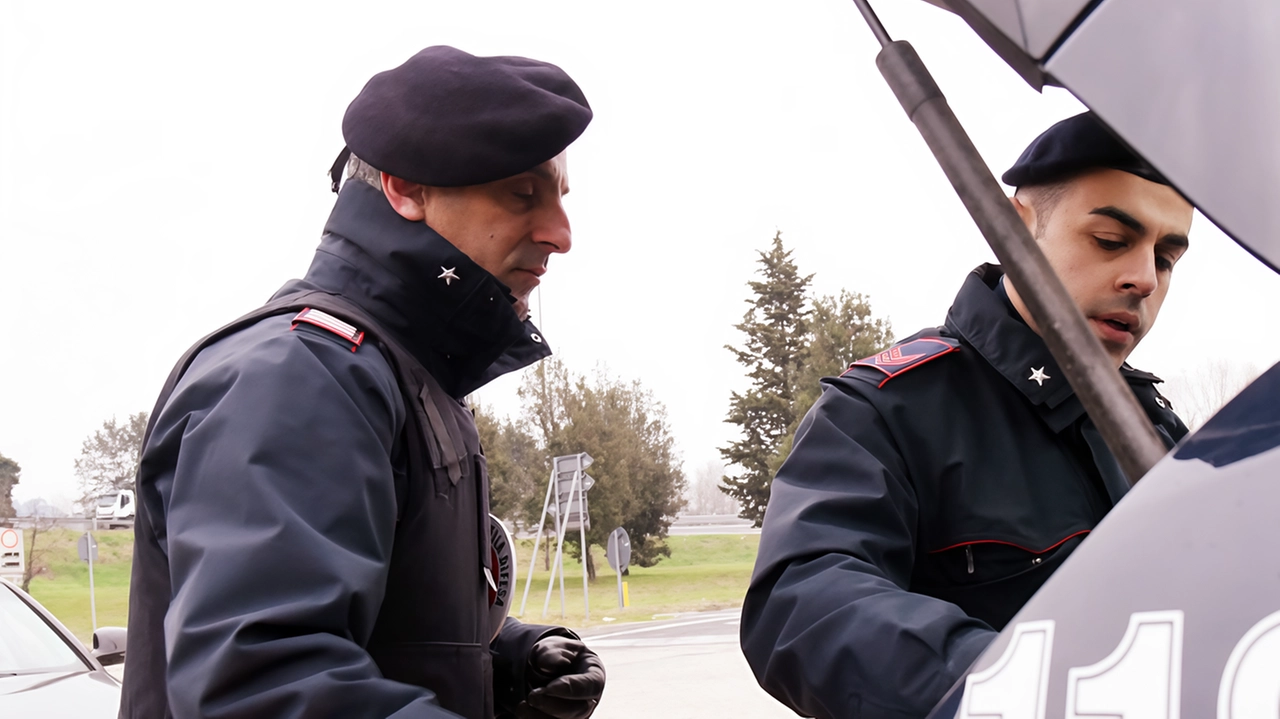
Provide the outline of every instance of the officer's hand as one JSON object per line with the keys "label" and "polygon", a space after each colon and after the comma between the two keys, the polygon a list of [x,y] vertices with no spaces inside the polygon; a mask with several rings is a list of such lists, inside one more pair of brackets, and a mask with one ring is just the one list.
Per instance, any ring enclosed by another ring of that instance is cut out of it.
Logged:
{"label": "officer's hand", "polygon": [[527,698],[517,709],[517,715],[522,719],[587,719],[594,711],[605,686],[605,673],[603,664],[599,657],[578,640],[560,636],[548,636],[535,643],[529,657],[529,669],[534,684],[545,684],[529,693]]}

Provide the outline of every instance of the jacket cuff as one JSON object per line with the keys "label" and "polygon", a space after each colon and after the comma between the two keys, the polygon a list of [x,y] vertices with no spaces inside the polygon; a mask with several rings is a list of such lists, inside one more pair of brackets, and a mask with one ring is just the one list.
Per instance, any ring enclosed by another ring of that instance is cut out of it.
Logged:
{"label": "jacket cuff", "polygon": [[547,636],[560,636],[580,640],[579,636],[567,628],[550,625],[525,624],[514,618],[508,617],[497,637],[491,642],[490,647],[493,663],[494,699],[498,718],[513,716],[515,709],[539,683],[532,683],[535,679],[528,670],[529,657],[533,647],[538,641]]}

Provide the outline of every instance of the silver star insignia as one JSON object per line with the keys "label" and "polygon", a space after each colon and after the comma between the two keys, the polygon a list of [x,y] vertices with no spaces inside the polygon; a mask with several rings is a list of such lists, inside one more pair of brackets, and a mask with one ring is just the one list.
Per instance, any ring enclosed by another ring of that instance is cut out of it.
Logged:
{"label": "silver star insignia", "polygon": [[1039,368],[1031,368],[1031,374],[1028,380],[1033,380],[1037,382],[1039,386],[1043,386],[1043,382],[1051,377],[1044,372],[1044,367]]}
{"label": "silver star insignia", "polygon": [[448,287],[452,280],[460,280],[460,278],[455,272],[455,268],[446,268],[442,266],[442,274],[438,276],[438,279],[444,279]]}

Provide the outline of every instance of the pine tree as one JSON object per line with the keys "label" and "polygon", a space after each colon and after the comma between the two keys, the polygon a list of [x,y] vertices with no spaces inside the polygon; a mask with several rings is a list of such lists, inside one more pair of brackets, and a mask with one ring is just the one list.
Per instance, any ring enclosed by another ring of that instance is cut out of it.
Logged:
{"label": "pine tree", "polygon": [[741,507],[740,516],[761,526],[773,474],[771,462],[797,420],[795,397],[797,382],[806,363],[810,314],[806,294],[813,275],[801,276],[778,231],[769,250],[759,252],[759,280],[747,283],[754,296],[747,300],[750,307],[736,328],[746,336],[744,348],[727,347],[748,370],[752,385],[745,393],[732,393],[727,421],[740,427],[742,437],[719,451],[726,462],[740,469],[737,476],[724,476],[722,491],[738,500]]}
{"label": "pine tree", "polygon": [[874,319],[868,298],[860,294],[843,290],[837,295],[828,295],[814,301],[805,351],[806,361],[796,377],[796,384],[792,391],[795,418],[783,441],[769,463],[771,475],[775,474],[790,453],[795,432],[800,422],[822,393],[822,377],[840,375],[852,362],[875,354],[889,347],[893,341],[890,323],[883,319]]}

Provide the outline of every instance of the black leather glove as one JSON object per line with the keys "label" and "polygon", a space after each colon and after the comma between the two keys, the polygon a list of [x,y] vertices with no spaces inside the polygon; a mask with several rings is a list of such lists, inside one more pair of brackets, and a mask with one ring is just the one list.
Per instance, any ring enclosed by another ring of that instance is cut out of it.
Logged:
{"label": "black leather glove", "polygon": [[519,719],[587,719],[594,712],[605,686],[605,673],[602,660],[579,640],[561,636],[547,636],[536,642],[529,655],[528,666],[530,684],[538,685],[516,709]]}

